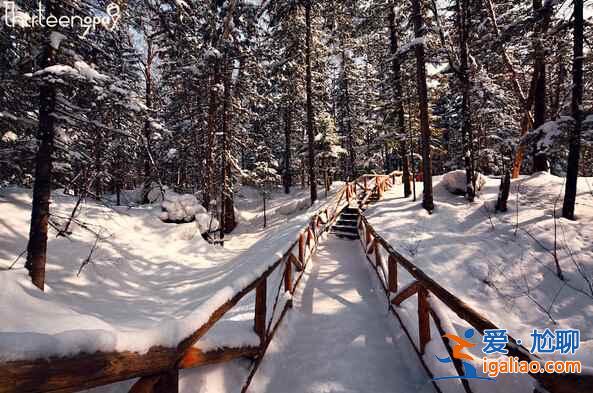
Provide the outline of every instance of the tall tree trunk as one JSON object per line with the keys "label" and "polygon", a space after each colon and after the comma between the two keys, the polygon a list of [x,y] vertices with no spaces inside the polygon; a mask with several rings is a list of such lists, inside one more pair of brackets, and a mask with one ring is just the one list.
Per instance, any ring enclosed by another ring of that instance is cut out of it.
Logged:
{"label": "tall tree trunk", "polygon": [[402,97],[403,93],[401,83],[401,68],[400,59],[397,55],[398,49],[398,31],[396,27],[394,4],[391,4],[389,14],[389,21],[390,41],[391,53],[393,57],[392,65],[393,73],[393,88],[395,109],[397,113],[397,120],[400,136],[400,154],[402,161],[403,172],[402,179],[404,187],[404,197],[407,198],[412,194],[410,176],[410,169],[408,157],[408,150],[406,141],[407,137],[405,126],[405,118]]}
{"label": "tall tree trunk", "polygon": [[470,16],[470,6],[468,0],[457,1],[458,22],[460,33],[460,80],[462,87],[462,138],[464,162],[466,174],[466,197],[470,203],[474,201],[476,192],[475,188],[476,184],[474,172],[473,124],[472,126],[470,105],[471,95],[471,84],[469,64],[469,52],[468,47],[469,35],[469,31],[471,23]]}
{"label": "tall tree trunk", "polygon": [[95,131],[96,135],[95,146],[93,146],[95,155],[95,192],[95,196],[97,199],[101,199],[104,190],[103,183],[103,153],[104,139],[102,129],[98,129]]}
{"label": "tall tree trunk", "polygon": [[573,220],[575,219],[575,209],[577,190],[578,171],[580,156],[580,142],[583,118],[582,106],[583,104],[583,58],[584,24],[583,13],[584,4],[583,0],[574,0],[574,37],[573,70],[573,83],[571,108],[575,122],[575,126],[570,135],[570,140],[565,195],[563,205],[563,217]]}
{"label": "tall tree trunk", "polygon": [[[426,77],[426,72],[424,42],[415,45],[415,51],[417,63],[417,89],[420,111],[420,126],[422,147],[423,167],[423,178],[424,186],[422,207],[431,213],[434,209],[432,174],[431,147],[431,134],[429,121],[428,104],[428,91]],[[413,0],[413,19],[414,23],[415,37],[422,39],[424,36],[424,22],[422,12],[421,0]]]}
{"label": "tall tree trunk", "polygon": [[[547,90],[546,81],[547,76],[545,48],[543,42],[549,22],[550,12],[542,8],[542,0],[533,0],[533,10],[537,17],[543,19],[537,22],[537,27],[534,36],[534,70],[537,76],[534,107],[534,121],[533,128],[536,129],[543,125],[546,121],[546,113],[547,109],[546,102],[546,94]],[[533,147],[534,156],[533,159],[533,172],[548,171],[547,155],[538,149],[536,141]]]}
{"label": "tall tree trunk", "polygon": [[[151,161],[152,159],[151,136],[151,126],[148,114],[144,124],[144,141],[145,145],[144,158],[144,180],[142,196],[142,201],[144,205],[150,202],[148,197],[153,179],[153,174]],[[147,39],[147,57],[144,71],[145,79],[145,98],[146,106],[149,111],[153,108],[153,89],[152,68],[155,54],[152,39]],[[149,34],[145,32],[145,37]]]}
{"label": "tall tree trunk", "polygon": [[290,189],[292,185],[291,160],[291,153],[292,123],[292,117],[291,108],[287,105],[285,109],[285,142],[284,163],[283,184],[286,195],[290,193]]}
{"label": "tall tree trunk", "polygon": [[214,58],[212,66],[212,74],[210,78],[208,105],[207,134],[204,152],[205,160],[204,180],[205,186],[203,192],[203,205],[206,209],[210,209],[211,198],[215,191],[214,188],[214,154],[216,130],[216,121],[218,109],[218,96],[217,87],[219,83],[219,60]]}
{"label": "tall tree trunk", "polygon": [[222,113],[222,141],[221,164],[222,175],[221,186],[221,196],[222,200],[221,209],[221,240],[224,236],[224,233],[230,233],[236,228],[236,221],[234,211],[233,186],[231,176],[231,165],[229,160],[230,150],[230,142],[232,139],[230,123],[231,101],[231,71],[229,66],[228,53],[225,56],[223,74],[224,93]]}
{"label": "tall tree trunk", "polygon": [[[534,95],[530,94],[527,98],[519,82],[517,73],[503,44],[501,44],[500,47],[504,64],[511,76],[512,87],[516,97],[519,101],[524,112],[523,116],[520,123],[520,135],[522,138],[533,124],[533,115],[531,112],[531,108],[533,104]],[[516,153],[512,171],[512,177],[517,178],[520,174],[521,165],[523,160],[525,147],[520,145]],[[493,0],[487,0],[489,16],[494,28],[495,33],[498,39],[500,39],[501,35],[494,6]],[[534,79],[532,82],[532,86],[537,79],[535,72],[534,74]],[[530,92],[534,90],[531,88]]]}
{"label": "tall tree trunk", "polygon": [[[526,114],[523,119],[521,125],[521,134],[522,138],[527,133],[530,128],[537,128],[545,122],[546,116],[546,76],[545,49],[542,41],[547,32],[549,24],[550,18],[553,12],[553,5],[551,2],[542,8],[542,0],[533,0],[533,10],[536,17],[539,18],[534,34],[534,71],[531,83],[530,94],[525,102]],[[513,178],[517,178],[520,173],[522,163],[525,153],[526,145],[520,144],[517,150],[513,167]],[[548,168],[546,155],[538,151],[537,147],[534,145],[534,161],[533,169],[536,171],[547,170]],[[531,118],[530,109],[535,104],[534,115]]]}
{"label": "tall tree trunk", "polygon": [[317,189],[315,171],[315,144],[314,116],[312,98],[312,81],[311,58],[312,46],[311,9],[312,7],[311,0],[305,0],[306,35],[306,91],[307,95],[306,99],[307,117],[308,149],[308,169],[310,188],[310,193],[311,205],[317,200]]}
{"label": "tall tree trunk", "polygon": [[342,75],[344,87],[345,108],[345,121],[346,141],[348,154],[347,171],[347,180],[351,181],[355,179],[355,159],[356,161],[355,153],[354,138],[352,128],[351,116],[352,116],[350,103],[349,82],[349,74],[348,59],[346,56],[343,42],[341,54],[343,71]]}
{"label": "tall tree trunk", "polygon": [[[40,83],[39,104],[39,128],[38,132],[39,148],[36,156],[31,219],[29,238],[27,249],[27,260],[25,265],[34,285],[43,291],[45,280],[45,270],[47,255],[47,240],[48,224],[50,213],[50,201],[52,174],[55,127],[53,114],[56,106],[56,88],[53,82],[44,80]],[[43,69],[56,64],[56,51],[49,43],[49,30],[46,35],[48,41],[44,43],[44,47],[39,66]],[[46,12],[59,18],[58,8],[52,0],[45,0]]]}

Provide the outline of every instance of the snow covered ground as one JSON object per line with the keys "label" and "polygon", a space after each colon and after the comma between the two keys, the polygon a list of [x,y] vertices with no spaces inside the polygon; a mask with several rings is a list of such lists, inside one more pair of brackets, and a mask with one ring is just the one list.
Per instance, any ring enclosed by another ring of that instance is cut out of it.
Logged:
{"label": "snow covered ground", "polygon": [[[543,172],[513,181],[508,213],[493,213],[500,180],[490,178],[475,203],[470,204],[461,196],[455,196],[448,192],[438,178],[434,178],[436,211],[430,216],[420,206],[422,184],[418,184],[418,202],[403,198],[402,186],[397,186],[387,193],[384,200],[368,209],[366,213],[372,226],[400,252],[411,260],[431,277],[501,328],[508,329],[510,335],[523,341],[524,347],[531,348],[531,330],[570,328],[581,330],[581,346],[575,357],[567,357],[566,360],[581,359],[585,367],[593,367],[593,235],[593,178],[580,178],[576,209],[578,221],[574,222],[560,218],[561,214],[564,179]],[[449,312],[450,325],[460,337],[468,325]],[[522,386],[530,381],[515,381],[507,377],[505,382],[487,390],[504,392],[517,383]],[[554,254],[556,254],[564,279],[559,279]],[[473,355],[481,359],[481,345]],[[409,320],[416,318],[412,309]]]}
{"label": "snow covered ground", "polygon": [[[52,355],[71,355],[81,352],[130,350],[144,352],[154,345],[173,346],[205,322],[213,311],[263,272],[283,254],[313,213],[323,202],[308,210],[296,212],[291,217],[271,215],[271,226],[262,231],[258,217],[258,202],[239,197],[239,205],[249,205],[238,213],[242,219],[237,235],[228,236],[225,248],[211,246],[202,239],[195,223],[181,224],[165,224],[158,218],[160,211],[158,205],[129,208],[125,207],[107,207],[90,201],[82,206],[70,236],[57,238],[55,229],[50,229],[45,294],[32,286],[23,267],[24,256],[18,260],[13,270],[6,270],[26,248],[31,198],[30,191],[9,187],[0,191],[0,316],[0,361],[27,359]],[[248,296],[200,341],[200,348],[205,350],[222,345],[257,345],[258,337],[252,332],[254,296]],[[73,209],[76,199],[56,191],[53,195],[52,211],[55,220],[63,222]],[[270,204],[274,210],[289,198],[279,193]],[[78,272],[93,247],[98,235],[100,239],[88,264]],[[295,196],[302,197],[307,193],[301,190]]]}
{"label": "snow covered ground", "polygon": [[294,308],[283,323],[283,327],[271,343],[263,362],[250,387],[249,392],[290,393],[352,393],[359,392],[390,393],[394,392],[411,393],[434,392],[434,388],[418,359],[409,341],[393,317],[375,294],[372,282],[360,244],[356,241],[344,240],[330,236],[319,248],[316,255],[308,266],[303,281],[295,293]]}

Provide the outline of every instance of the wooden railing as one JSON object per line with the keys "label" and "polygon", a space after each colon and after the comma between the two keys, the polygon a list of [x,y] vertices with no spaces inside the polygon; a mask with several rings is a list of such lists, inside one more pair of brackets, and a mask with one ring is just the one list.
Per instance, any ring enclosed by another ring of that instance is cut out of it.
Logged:
{"label": "wooden railing", "polygon": [[[206,323],[198,328],[174,348],[154,347],[144,354],[132,352],[109,352],[83,353],[70,357],[52,357],[44,359],[11,361],[0,364],[0,393],[55,392],[74,392],[132,379],[139,378],[130,391],[134,393],[148,392],[161,393],[174,393],[178,391],[178,370],[229,361],[241,357],[253,358],[255,363],[244,390],[255,372],[271,339],[274,335],[291,304],[290,300],[281,305],[281,291],[293,293],[300,281],[306,266],[317,247],[321,234],[329,229],[335,222],[342,210],[357,198],[357,193],[367,192],[378,186],[383,187],[383,179],[363,190],[357,188],[357,183],[376,177],[369,175],[343,186],[331,200],[311,218],[306,227],[302,229],[286,253],[274,263],[260,276],[215,310]],[[254,329],[261,339],[258,347],[225,348],[204,352],[197,347],[201,338],[230,310],[242,299],[254,290],[256,296],[254,322]],[[275,272],[281,273],[282,277],[273,294],[275,300],[272,310],[267,310],[269,286],[269,279]]]}
{"label": "wooden railing", "polygon": [[[425,369],[432,378],[433,376],[423,358],[427,344],[431,341],[432,335],[430,326],[431,318],[439,334],[456,370],[460,375],[464,375],[463,366],[461,362],[453,357],[452,349],[448,341],[442,336],[446,333],[442,326],[443,317],[434,303],[433,298],[440,300],[446,307],[482,334],[487,329],[498,329],[497,326],[440,285],[391,246],[370,224],[361,211],[358,227],[361,242],[368,260],[375,271],[384,290],[388,302],[389,308],[398,319],[406,334],[412,343]],[[542,388],[551,393],[580,393],[593,392],[593,374],[554,374],[532,373],[531,375]],[[415,341],[405,325],[399,312],[399,306],[415,294],[417,299],[418,335],[418,345]],[[541,360],[533,355],[524,347],[518,344],[513,338],[509,336],[508,356],[513,356],[526,361]],[[399,285],[398,267],[403,268],[413,277],[414,281],[401,289]],[[461,380],[466,392],[471,393],[470,387],[467,380]],[[435,383],[435,388],[440,391],[439,387]],[[368,200],[368,194],[363,198]]]}

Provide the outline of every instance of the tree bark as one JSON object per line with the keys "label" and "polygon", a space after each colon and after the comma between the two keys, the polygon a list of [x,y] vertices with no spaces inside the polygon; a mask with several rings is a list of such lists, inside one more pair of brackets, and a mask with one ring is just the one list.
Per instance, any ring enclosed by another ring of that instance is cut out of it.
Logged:
{"label": "tree bark", "polygon": [[214,162],[213,151],[215,146],[216,124],[216,120],[218,109],[218,96],[217,87],[219,83],[220,76],[219,67],[219,59],[214,59],[212,63],[212,74],[210,78],[208,105],[207,133],[204,154],[205,158],[204,179],[205,186],[203,192],[203,205],[206,209],[210,209],[211,198],[214,193]]}
{"label": "tree bark", "polygon": [[583,118],[582,106],[583,102],[583,56],[584,24],[583,13],[584,4],[583,0],[574,0],[574,38],[573,71],[573,84],[571,108],[575,122],[575,126],[571,133],[570,138],[569,152],[565,193],[563,205],[563,217],[573,220],[575,219],[575,209],[577,189],[578,172],[580,156],[580,142]]}
{"label": "tree bark", "polygon": [[[550,17],[550,13],[548,9],[544,10],[542,4],[542,0],[533,0],[533,10],[537,17],[543,19],[536,22],[536,30],[534,36],[534,70],[537,76],[535,92],[534,113],[534,121],[533,128],[536,129],[543,125],[546,121],[546,98],[547,88],[546,83],[547,75],[545,55],[545,48],[543,42],[544,36],[546,33]],[[539,150],[536,139],[533,148],[533,172],[548,171],[547,155]]]}
{"label": "tree bark", "polygon": [[[435,209],[433,196],[432,173],[431,148],[431,134],[429,121],[428,104],[428,91],[426,79],[426,72],[424,42],[415,45],[415,52],[417,63],[417,88],[420,111],[420,126],[422,147],[423,167],[423,179],[424,185],[423,198],[422,207],[431,213]],[[413,14],[415,38],[424,38],[424,22],[420,0],[413,0]]]}
{"label": "tree bark", "polygon": [[[54,148],[55,127],[53,114],[56,106],[56,88],[53,82],[45,80],[40,83],[39,103],[39,128],[38,132],[39,148],[36,156],[31,219],[29,238],[27,249],[27,260],[25,265],[34,285],[43,291],[45,280],[45,270],[47,255],[48,224],[50,213],[50,202],[53,160],[52,155]],[[56,52],[49,42],[49,30],[46,35],[48,41],[44,43],[44,47],[39,66],[43,69],[56,64]],[[52,0],[45,0],[47,15],[52,14],[59,18],[58,9]]]}
{"label": "tree bark", "polygon": [[[507,70],[511,75],[511,79],[513,90],[524,112],[520,125],[520,136],[523,137],[527,132],[534,122],[531,110],[533,99],[533,93],[527,98],[519,82],[517,73],[502,42],[500,46],[502,54],[502,57]],[[512,171],[512,177],[517,178],[520,174],[521,165],[523,160],[525,147],[521,144],[517,150]],[[497,21],[494,5],[492,0],[487,0],[489,15],[494,28],[495,33],[498,39],[501,39],[500,30]],[[534,74],[534,80],[531,85],[537,80],[535,73]]]}
{"label": "tree bark", "polygon": [[473,127],[471,120],[471,111],[470,107],[471,93],[471,84],[469,64],[469,52],[468,48],[469,30],[471,24],[470,15],[470,6],[468,0],[458,1],[457,7],[458,15],[458,22],[460,33],[460,80],[462,87],[463,98],[462,101],[462,139],[465,169],[466,173],[466,198],[471,202],[475,200],[476,186],[474,171]]}
{"label": "tree bark", "polygon": [[354,145],[354,138],[352,130],[352,125],[351,118],[352,114],[351,110],[350,101],[348,67],[348,59],[346,56],[343,42],[341,52],[343,72],[342,73],[345,103],[345,122],[346,140],[348,155],[347,180],[351,181],[355,179],[355,161],[356,159]]}
{"label": "tree bark", "polygon": [[397,56],[398,48],[398,30],[396,29],[394,4],[391,4],[389,14],[389,21],[391,52],[393,59],[392,63],[393,75],[393,88],[395,109],[397,113],[397,122],[400,134],[400,154],[402,161],[402,169],[403,171],[402,180],[404,187],[404,197],[407,198],[412,194],[410,176],[410,166],[408,156],[407,140],[407,135],[405,127],[405,119],[402,94],[403,95],[401,83],[401,66],[399,57]]}
{"label": "tree bark", "polygon": [[222,113],[222,143],[221,166],[222,175],[221,184],[221,196],[222,200],[221,209],[221,240],[225,233],[230,233],[236,228],[236,222],[234,210],[233,186],[231,176],[231,166],[228,155],[230,152],[230,141],[232,141],[231,128],[229,127],[231,106],[231,72],[229,68],[228,52],[225,56],[223,74],[224,93]]}
{"label": "tree bark", "polygon": [[[146,204],[150,203],[148,196],[153,179],[153,175],[151,161],[152,152],[151,145],[151,126],[148,114],[144,124],[144,132],[143,134],[145,146],[144,159],[144,179],[142,197],[142,203]],[[145,98],[146,106],[150,112],[153,106],[153,89],[152,70],[153,62],[155,57],[153,43],[151,38],[147,38],[147,57],[144,71],[145,81]],[[148,37],[148,33],[145,31],[145,37]]]}
{"label": "tree bark", "polygon": [[285,109],[285,142],[284,163],[283,184],[285,193],[288,194],[290,193],[290,189],[292,185],[291,160],[291,153],[292,123],[292,117],[291,108],[287,105]]}
{"label": "tree bark", "polygon": [[315,171],[315,153],[314,116],[312,98],[312,81],[311,58],[312,44],[311,11],[311,0],[305,0],[306,35],[306,91],[307,95],[306,99],[307,117],[308,151],[308,169],[310,188],[310,193],[311,205],[317,200],[317,189]]}

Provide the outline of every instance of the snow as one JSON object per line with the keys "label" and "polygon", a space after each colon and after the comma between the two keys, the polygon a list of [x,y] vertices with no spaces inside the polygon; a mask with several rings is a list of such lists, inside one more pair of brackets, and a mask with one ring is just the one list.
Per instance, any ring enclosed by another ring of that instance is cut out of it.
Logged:
{"label": "snow", "polygon": [[165,195],[165,199],[161,204],[163,212],[159,216],[164,222],[193,222],[197,215],[207,215],[206,209],[202,206],[194,195],[188,194],[178,194],[168,190]]}
{"label": "snow", "polygon": [[14,142],[18,140],[18,135],[15,133],[11,131],[6,131],[8,132],[5,132],[1,139],[3,143],[10,143]]}
{"label": "snow", "polygon": [[79,73],[82,76],[91,82],[105,82],[108,78],[107,76],[100,73],[93,68],[85,62],[80,60],[74,63],[74,67]]}
{"label": "snow", "polygon": [[[323,202],[289,220],[270,220],[270,227],[261,231],[259,216],[261,207],[248,199],[237,196],[238,205],[249,204],[253,210],[240,212],[250,218],[240,223],[237,234],[225,238],[225,248],[211,246],[203,240],[195,223],[175,225],[163,223],[159,218],[160,205],[133,207],[107,207],[89,200],[80,209],[76,219],[101,236],[91,262],[77,275],[81,265],[96,240],[96,235],[74,222],[70,227],[73,233],[68,237],[58,237],[52,228],[49,233],[46,291],[42,292],[32,286],[23,267],[23,257],[18,260],[13,270],[6,270],[26,247],[30,215],[31,192],[11,186],[0,191],[0,210],[3,214],[0,226],[0,315],[4,316],[0,329],[0,361],[71,355],[81,352],[130,350],[144,354],[153,345],[174,346],[207,321],[212,312],[258,277],[284,253]],[[254,345],[258,339],[252,332],[254,295],[250,293],[198,343],[201,350],[230,345]],[[57,191],[52,194],[52,213],[57,226],[62,225],[76,203],[76,198]],[[275,209],[291,197],[275,195],[270,204]],[[270,278],[270,285],[282,279],[280,272]]]}
{"label": "snow", "polygon": [[435,392],[432,386],[402,329],[393,323],[394,319],[377,297],[366,267],[367,262],[358,242],[330,237],[322,243],[316,255],[308,266],[302,281],[295,294],[294,308],[286,317],[280,330],[270,344],[265,357],[248,391],[253,392],[287,393],[354,392],[392,393],[396,385],[401,392]]}
{"label": "snow", "polygon": [[74,78],[83,78],[91,82],[104,82],[108,80],[107,76],[100,73],[85,62],[81,60],[74,62],[74,67],[67,65],[59,64],[47,67],[32,74],[25,74],[33,77],[49,75],[62,76],[68,76]]}
{"label": "snow", "polygon": [[[467,179],[465,170],[458,170],[447,173],[443,176],[440,184],[451,193],[457,195],[464,195],[466,191],[467,183]],[[482,174],[477,173],[476,186],[477,190],[475,191],[480,191],[484,186],[486,184],[486,180]]]}
{"label": "snow", "polygon": [[63,40],[66,39],[66,36],[58,32],[54,31],[50,33],[50,44],[53,49],[58,50],[59,50],[60,45]]}
{"label": "snow", "polygon": [[[367,211],[371,225],[395,248],[431,277],[498,326],[509,330],[510,335],[523,341],[523,345],[530,349],[532,329],[580,329],[582,344],[576,357],[588,365],[593,364],[593,332],[590,328],[593,323],[593,249],[591,245],[593,238],[593,178],[579,178],[579,187],[576,206],[578,222],[557,218],[557,257],[566,280],[562,282],[556,274],[554,259],[554,216],[561,217],[562,197],[565,180],[543,172],[513,181],[508,214],[493,214],[501,179],[486,178],[486,184],[477,203],[468,204],[463,197],[451,195],[444,187],[435,187],[436,210],[431,216],[423,210],[418,202],[401,198],[403,191],[401,185],[386,194],[385,200]],[[447,312],[459,335],[469,326],[451,313]],[[531,383],[508,378],[506,382],[493,391],[504,392],[516,384]],[[418,191],[422,193],[422,184],[418,183]],[[438,183],[443,180],[438,177],[433,180]],[[519,391],[527,391],[524,385]]]}

